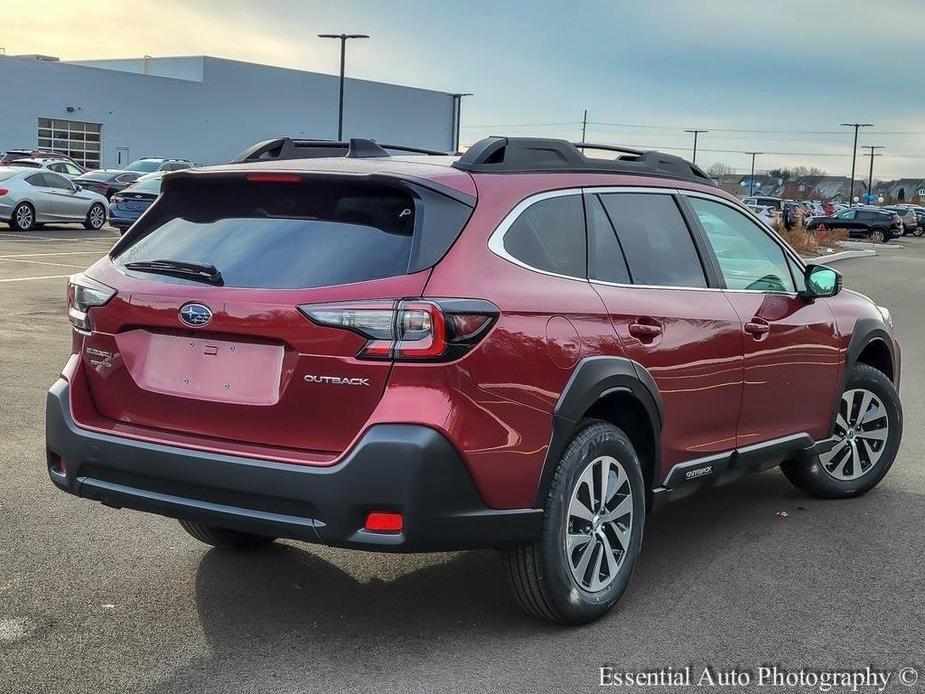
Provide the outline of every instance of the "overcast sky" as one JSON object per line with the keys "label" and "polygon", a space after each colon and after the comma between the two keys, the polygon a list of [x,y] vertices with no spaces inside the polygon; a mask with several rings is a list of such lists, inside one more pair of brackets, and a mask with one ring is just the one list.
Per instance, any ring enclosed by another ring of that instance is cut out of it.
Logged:
{"label": "overcast sky", "polygon": [[[887,146],[876,162],[875,177],[925,176],[925,1],[917,0],[814,2],[810,0],[690,0],[583,2],[455,0],[322,1],[308,0],[44,0],[39,3],[3,0],[0,43],[7,53],[47,53],[68,59],[204,54],[332,73],[338,69],[337,43],[314,38],[320,32],[363,32],[374,37],[348,45],[348,75],[446,91],[475,92],[464,104],[462,139],[465,144],[487,134],[527,134],[579,138],[583,109],[589,110],[588,140],[659,148],[690,157],[691,136],[681,132],[686,128],[712,129],[700,139],[698,162],[705,167],[718,160],[747,173],[749,150],[769,153],[758,157],[759,170],[784,165],[818,166],[834,174],[850,173],[851,135],[839,122],[870,122],[877,126],[862,132],[860,143]],[[866,175],[869,159],[858,156],[858,170]]]}

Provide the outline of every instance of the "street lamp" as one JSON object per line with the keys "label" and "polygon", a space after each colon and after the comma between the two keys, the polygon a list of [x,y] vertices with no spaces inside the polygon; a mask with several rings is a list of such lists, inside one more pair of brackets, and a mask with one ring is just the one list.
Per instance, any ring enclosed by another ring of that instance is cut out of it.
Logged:
{"label": "street lamp", "polygon": [[347,39],[356,39],[371,38],[367,35],[363,34],[342,34],[319,34],[318,37],[323,38],[337,39],[341,41],[340,60],[339,95],[338,106],[338,121],[337,140],[342,142],[343,134],[343,112],[344,90],[345,60],[345,47]]}
{"label": "street lamp", "polygon": [[754,183],[755,161],[756,156],[764,152],[745,152],[746,154],[751,156],[751,171],[749,183],[749,197],[753,194]]}
{"label": "street lamp", "polygon": [[687,129],[683,131],[687,133],[691,133],[694,135],[693,148],[692,163],[696,163],[697,146],[698,136],[701,133],[707,133],[710,131],[703,129]]}
{"label": "street lamp", "polygon": [[842,123],[841,126],[854,128],[854,145],[852,153],[852,163],[851,180],[849,192],[849,200],[853,197],[854,193],[855,167],[856,159],[858,132],[859,128],[864,127],[872,127],[874,124],[866,123]]}
{"label": "street lamp", "polygon": [[453,138],[454,146],[454,153],[459,151],[461,123],[461,108],[462,98],[468,96],[472,96],[474,93],[455,93],[451,95],[454,101],[454,118],[453,116],[454,126]]}
{"label": "street lamp", "polygon": [[874,159],[875,156],[881,156],[881,154],[875,152],[874,150],[886,148],[883,146],[864,146],[864,148],[870,150],[866,156],[870,156],[870,163],[868,187],[868,202],[870,202],[873,196],[872,189],[872,178]]}

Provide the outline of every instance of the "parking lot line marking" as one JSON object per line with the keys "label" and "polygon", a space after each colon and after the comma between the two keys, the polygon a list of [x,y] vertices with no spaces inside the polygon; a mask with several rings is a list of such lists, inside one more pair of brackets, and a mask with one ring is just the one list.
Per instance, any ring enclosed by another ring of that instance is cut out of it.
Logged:
{"label": "parking lot line marking", "polygon": [[67,278],[72,275],[54,275],[52,276],[38,276],[34,277],[14,278],[10,278],[0,279],[0,283],[7,283],[25,281],[43,280],[50,279],[56,279]]}
{"label": "parking lot line marking", "polygon": [[99,250],[89,250],[85,251],[60,252],[40,253],[12,254],[0,255],[0,259],[12,259],[34,257],[69,255],[82,255],[97,254]]}
{"label": "parking lot line marking", "polygon": [[84,265],[79,265],[58,263],[43,261],[20,259],[18,258],[14,259],[0,258],[0,262],[4,261],[14,263],[20,263],[35,264],[47,266],[51,266],[71,268],[84,268]]}

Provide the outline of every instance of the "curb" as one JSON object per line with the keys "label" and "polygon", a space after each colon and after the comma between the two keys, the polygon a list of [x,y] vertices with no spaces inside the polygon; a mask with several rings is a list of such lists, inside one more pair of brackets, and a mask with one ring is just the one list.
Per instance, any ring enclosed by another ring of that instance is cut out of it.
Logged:
{"label": "curb", "polygon": [[807,262],[814,262],[818,264],[825,264],[846,259],[873,256],[877,255],[876,251],[872,249],[865,249],[861,250],[851,250],[843,251],[822,256],[808,257],[803,256],[803,260]]}

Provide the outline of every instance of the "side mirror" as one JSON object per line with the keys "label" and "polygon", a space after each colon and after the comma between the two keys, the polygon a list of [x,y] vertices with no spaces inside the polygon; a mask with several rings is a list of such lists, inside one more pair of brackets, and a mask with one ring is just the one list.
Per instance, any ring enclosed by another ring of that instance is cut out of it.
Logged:
{"label": "side mirror", "polygon": [[806,267],[804,278],[805,280],[806,289],[802,294],[807,298],[821,298],[834,296],[841,291],[843,282],[841,273],[825,265],[815,265],[811,264]]}
{"label": "side mirror", "polygon": [[82,190],[82,186],[77,184],[74,184],[74,192],[78,192]]}

